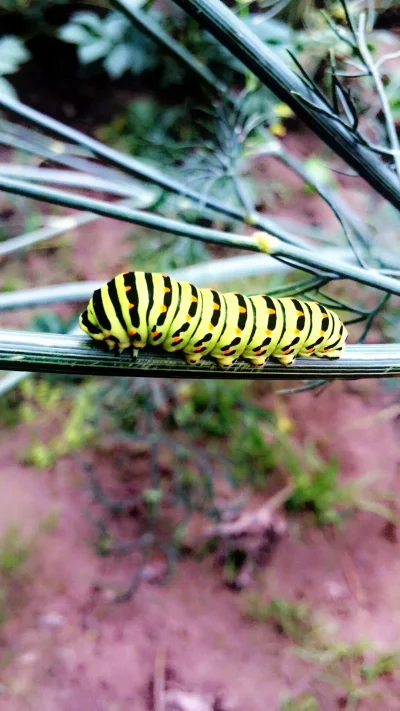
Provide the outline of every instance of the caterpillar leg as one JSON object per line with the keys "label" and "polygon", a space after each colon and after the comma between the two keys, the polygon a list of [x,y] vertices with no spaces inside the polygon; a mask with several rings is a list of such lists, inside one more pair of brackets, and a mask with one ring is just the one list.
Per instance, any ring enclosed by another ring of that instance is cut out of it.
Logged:
{"label": "caterpillar leg", "polygon": [[190,364],[197,364],[202,358],[202,354],[188,353],[184,353],[184,357],[186,362]]}
{"label": "caterpillar leg", "polygon": [[109,349],[109,350],[113,350],[117,348],[119,345],[114,339],[108,338],[109,339],[105,339],[105,343],[108,345]]}
{"label": "caterpillar leg", "polygon": [[292,354],[284,356],[276,356],[276,358],[281,365],[288,366],[292,365],[295,361],[295,356]]}
{"label": "caterpillar leg", "polygon": [[268,359],[264,356],[258,356],[260,357],[248,358],[246,356],[245,360],[255,367],[261,368],[264,366]]}
{"label": "caterpillar leg", "polygon": [[343,348],[338,348],[336,349],[328,350],[324,352],[316,352],[315,355],[320,358],[338,359],[342,356]]}
{"label": "caterpillar leg", "polygon": [[131,346],[130,342],[123,343],[119,342],[118,345],[119,353],[122,353],[123,351]]}
{"label": "caterpillar leg", "polygon": [[237,358],[230,356],[213,356],[218,363],[222,368],[227,368],[231,366],[237,359]]}

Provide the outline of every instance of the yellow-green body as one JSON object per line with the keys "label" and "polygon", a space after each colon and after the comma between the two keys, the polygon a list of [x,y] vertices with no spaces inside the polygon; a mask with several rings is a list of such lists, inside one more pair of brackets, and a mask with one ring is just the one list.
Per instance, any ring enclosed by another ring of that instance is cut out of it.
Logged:
{"label": "yellow-green body", "polygon": [[129,347],[140,349],[147,345],[163,347],[168,352],[182,350],[188,363],[197,363],[204,355],[211,355],[222,366],[229,366],[241,356],[260,368],[271,355],[285,365],[290,365],[297,355],[340,358],[348,333],[338,315],[316,302],[301,301],[296,298],[274,298],[264,294],[249,297],[238,293],[222,294],[211,289],[198,289],[188,282],[179,282],[162,273],[125,272],[95,291],[79,322],[82,330],[96,340],[103,340],[112,348],[123,350]]}

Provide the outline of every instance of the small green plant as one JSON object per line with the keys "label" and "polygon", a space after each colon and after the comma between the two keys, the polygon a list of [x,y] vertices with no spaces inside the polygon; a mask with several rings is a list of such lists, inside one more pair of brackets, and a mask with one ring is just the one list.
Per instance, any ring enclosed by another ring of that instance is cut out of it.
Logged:
{"label": "small green plant", "polygon": [[103,18],[91,11],[81,11],[74,14],[68,23],[60,29],[59,35],[62,40],[76,45],[79,59],[82,64],[86,65],[101,61],[104,70],[114,79],[121,77],[128,70],[136,75],[154,67],[157,61],[153,43],[131,25],[130,21],[119,12],[112,11]]}
{"label": "small green plant", "polygon": [[290,602],[281,598],[273,598],[268,602],[264,602],[258,593],[254,592],[245,596],[244,601],[244,615],[253,621],[269,623],[273,624],[279,633],[291,640],[302,645],[309,642],[314,638],[316,630],[315,624],[309,607],[303,603]]}
{"label": "small green plant", "polygon": [[344,484],[340,483],[339,476],[340,470],[338,461],[332,456],[327,462],[319,455],[314,444],[309,442],[300,448],[293,440],[286,439],[282,450],[282,461],[293,485],[293,490],[286,502],[286,507],[289,512],[306,511],[312,512],[317,523],[321,525],[332,524],[339,525],[350,512],[357,510],[369,511],[392,521],[395,517],[393,510],[393,496],[390,492],[380,491],[369,492],[367,487],[373,477],[367,475],[362,479]]}
{"label": "small green plant", "polygon": [[343,490],[338,482],[339,468],[338,462],[333,458],[327,462],[322,461],[313,447],[309,444],[301,450],[293,446],[285,448],[284,461],[293,484],[293,491],[286,502],[286,506],[289,511],[310,510],[314,512],[317,522],[321,524],[330,523],[338,523],[340,517],[337,505],[343,502]]}
{"label": "small green plant", "polygon": [[24,567],[29,557],[32,547],[32,541],[27,541],[22,539],[20,531],[17,527],[10,525],[5,532],[0,540],[0,575],[5,579],[13,579],[19,575]]}
{"label": "small green plant", "polygon": [[294,699],[287,700],[282,703],[279,708],[279,711],[319,711],[320,707],[317,700],[313,694],[309,693],[305,693],[298,696]]}
{"label": "small green plant", "polygon": [[[96,412],[92,406],[93,382],[88,381],[80,387],[68,387],[50,380],[43,379],[38,381],[25,381],[22,386],[24,400],[20,408],[22,420],[31,423],[31,443],[21,452],[21,459],[25,464],[45,469],[52,466],[58,458],[78,449],[90,441],[95,432]],[[50,423],[59,425],[59,430],[56,435],[49,436],[48,440],[44,442],[42,428]]]}
{"label": "small green plant", "polygon": [[20,421],[21,416],[20,411],[21,399],[20,394],[15,389],[10,392],[5,394],[0,401],[0,426],[5,428],[12,429],[17,426]]}
{"label": "small green plant", "polygon": [[367,682],[372,682],[381,677],[387,675],[396,675],[397,678],[400,673],[400,652],[388,652],[377,655],[373,661],[367,662],[364,663],[361,670],[362,675]]}
{"label": "small green plant", "polygon": [[[6,621],[7,617],[7,598],[5,589],[0,585],[0,630],[4,625]],[[0,662],[0,668],[1,666],[1,660]]]}
{"label": "small green plant", "polygon": [[22,64],[30,59],[30,54],[23,43],[18,37],[9,35],[10,36],[5,36],[0,39],[0,92],[16,97],[15,91],[11,83],[3,77],[14,73],[19,69]]}
{"label": "small green plant", "polygon": [[[385,708],[385,691],[375,683],[386,676],[398,677],[400,670],[400,655],[397,651],[385,652],[377,652],[369,642],[359,642],[352,644],[338,642],[329,644],[325,643],[317,645],[313,648],[297,648],[297,654],[306,660],[313,662],[316,666],[314,672],[310,672],[310,681],[309,685],[311,690],[325,685],[341,692],[343,707],[349,711],[357,711],[360,703],[363,699],[375,699],[380,704],[379,708]],[[292,704],[296,703],[298,697],[290,700]],[[295,704],[292,708],[297,708]]]}

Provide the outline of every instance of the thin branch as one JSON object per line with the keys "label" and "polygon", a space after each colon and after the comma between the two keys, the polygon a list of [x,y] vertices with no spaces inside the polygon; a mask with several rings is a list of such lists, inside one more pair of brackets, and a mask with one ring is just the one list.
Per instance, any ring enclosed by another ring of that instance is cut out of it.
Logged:
{"label": "thin branch", "polygon": [[[124,154],[38,111],[31,108],[4,94],[0,94],[0,106],[28,121],[60,136],[69,141],[75,142],[89,150],[95,155],[103,158],[112,164],[143,180],[147,180],[163,189],[194,201],[228,217],[254,226],[267,231],[283,240],[297,245],[302,244],[302,240],[292,235],[268,218],[256,212],[248,214],[242,209],[221,202],[209,195],[205,195],[190,188],[187,183],[183,183],[152,166],[130,156]],[[58,154],[67,152],[67,147],[59,143],[57,147]]]}
{"label": "thin branch", "polygon": [[[273,274],[282,274],[292,271],[298,265],[289,265],[268,255],[258,253],[207,261],[170,271],[169,275],[178,280],[189,281],[200,287],[214,285],[251,277],[257,277]],[[105,281],[84,281],[29,288],[15,291],[0,292],[0,311],[6,311],[31,308],[58,303],[79,303],[89,300],[94,290],[100,288]],[[326,283],[328,279],[319,277],[313,278],[274,289],[264,288],[270,295],[285,296],[293,296],[304,292],[303,286],[309,289]],[[338,250],[339,255],[343,258],[353,256],[343,250]],[[324,253],[334,254],[333,250],[323,250]],[[263,290],[261,286],[258,293]]]}
{"label": "thin branch", "polygon": [[372,234],[354,211],[337,195],[327,187],[313,177],[310,171],[298,160],[290,155],[283,145],[276,151],[276,157],[284,164],[289,167],[309,185],[313,187],[327,204],[329,205],[344,230],[346,235],[346,231],[343,220],[347,221],[349,225],[365,247],[370,245],[374,239]]}
{"label": "thin branch", "polygon": [[396,59],[400,57],[400,50],[395,52],[386,54],[376,61],[375,65],[376,69],[379,69],[384,62]]}
{"label": "thin branch", "polygon": [[34,198],[55,204],[82,209],[136,224],[209,243],[212,243],[264,253],[298,262],[301,269],[304,265],[310,267],[313,271],[317,270],[353,279],[361,283],[395,294],[400,294],[400,281],[381,274],[376,270],[368,270],[355,266],[327,259],[315,252],[290,245],[266,233],[255,233],[249,237],[207,228],[162,217],[157,214],[143,212],[138,210],[80,196],[68,194],[58,190],[47,188],[45,189],[22,181],[0,177],[0,188],[8,192]]}
{"label": "thin branch", "polygon": [[400,148],[395,125],[390,106],[381,77],[368,47],[365,34],[366,28],[366,13],[362,12],[359,19],[358,45],[363,60],[369,71],[374,81],[380,100],[385,121],[386,128],[389,141],[393,155],[399,187],[400,185]]}
{"label": "thin branch", "polygon": [[160,192],[149,186],[137,185],[136,181],[133,182],[127,181],[116,182],[97,177],[77,171],[60,170],[15,164],[4,163],[0,163],[0,175],[13,177],[24,180],[53,185],[63,185],[68,187],[109,194],[134,198],[136,203],[143,203],[143,207],[147,207],[155,202]]}

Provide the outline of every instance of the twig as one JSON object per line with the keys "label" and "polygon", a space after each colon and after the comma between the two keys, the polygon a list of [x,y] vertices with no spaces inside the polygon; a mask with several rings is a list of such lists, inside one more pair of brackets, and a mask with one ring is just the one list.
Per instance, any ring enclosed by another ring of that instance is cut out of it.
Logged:
{"label": "twig", "polygon": [[381,103],[386,126],[387,133],[393,155],[398,180],[400,186],[400,157],[399,144],[396,129],[390,107],[381,77],[367,45],[365,34],[366,26],[366,13],[362,12],[359,18],[358,45],[362,58],[370,73],[374,81]]}
{"label": "twig", "polygon": [[165,693],[166,677],[166,651],[164,649],[158,651],[155,658],[153,682],[154,711],[165,711],[166,707],[166,697]]}
{"label": "twig", "polygon": [[381,274],[376,270],[367,270],[353,265],[330,261],[311,251],[287,244],[266,233],[254,233],[249,237],[207,228],[162,217],[158,215],[76,195],[49,188],[40,187],[22,181],[0,177],[0,188],[8,192],[18,194],[56,204],[91,211],[95,213],[179,235],[209,243],[214,243],[269,254],[277,258],[288,259],[298,263],[301,268],[310,268],[314,274],[316,269],[320,272],[349,277],[361,283],[395,294],[400,294],[400,283],[393,278]]}

